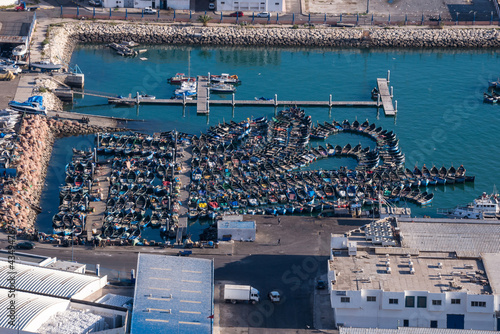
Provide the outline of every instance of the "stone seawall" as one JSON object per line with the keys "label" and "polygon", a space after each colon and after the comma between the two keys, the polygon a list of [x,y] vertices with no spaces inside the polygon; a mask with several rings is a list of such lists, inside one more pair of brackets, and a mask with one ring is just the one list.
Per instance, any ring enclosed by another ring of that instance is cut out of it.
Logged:
{"label": "stone seawall", "polygon": [[500,30],[483,28],[479,29],[472,28],[468,29],[446,28],[441,29],[405,28],[372,28],[368,29],[358,28],[303,28],[293,29],[289,27],[242,27],[238,26],[220,27],[205,27],[124,23],[125,24],[112,24],[96,22],[81,22],[77,23],[68,23],[63,26],[53,28],[51,32],[52,37],[50,50],[53,55],[62,54],[68,55],[72,51],[74,43],[106,43],[127,41],[131,40],[143,44],[192,44],[222,46],[262,46],[303,47],[402,47],[429,48],[433,47],[456,48],[495,48],[500,47]]}

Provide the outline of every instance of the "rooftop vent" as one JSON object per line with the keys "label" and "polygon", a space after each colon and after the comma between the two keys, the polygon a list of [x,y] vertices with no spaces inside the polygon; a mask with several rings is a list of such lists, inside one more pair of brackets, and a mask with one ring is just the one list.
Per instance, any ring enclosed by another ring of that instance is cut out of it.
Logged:
{"label": "rooftop vent", "polygon": [[437,264],[437,267],[440,269],[444,268],[443,267],[443,262],[442,264],[441,262]]}
{"label": "rooftop vent", "polygon": [[389,274],[393,273],[392,272],[391,267],[387,267],[386,269],[386,273]]}

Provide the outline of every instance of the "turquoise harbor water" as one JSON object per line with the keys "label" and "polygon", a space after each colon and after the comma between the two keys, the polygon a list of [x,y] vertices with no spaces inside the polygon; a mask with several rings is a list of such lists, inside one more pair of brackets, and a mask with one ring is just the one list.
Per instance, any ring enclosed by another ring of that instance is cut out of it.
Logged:
{"label": "turquoise harbor water", "polygon": [[[396,118],[386,118],[374,108],[305,108],[315,121],[369,120],[386,129],[394,130],[400,140],[400,147],[406,155],[406,166],[411,169],[415,164],[439,167],[464,164],[469,175],[476,175],[476,183],[464,185],[429,187],[427,191],[436,193],[432,206],[421,208],[408,203],[414,215],[436,216],[436,208],[445,208],[469,202],[483,192],[491,192],[500,172],[500,106],[483,104],[481,95],[487,88],[487,80],[497,78],[500,61],[498,54],[492,50],[465,51],[451,50],[360,50],[220,48],[155,46],[140,46],[149,50],[140,57],[148,57],[147,62],[137,58],[124,58],[117,55],[110,49],[102,46],[82,46],[75,50],[71,63],[78,64],[86,76],[85,89],[120,95],[127,95],[142,91],[160,98],[170,98],[175,88],[167,83],[166,79],[179,72],[193,75],[229,73],[238,75],[242,81],[236,92],[236,99],[252,99],[256,97],[273,97],[276,93],[279,100],[327,100],[332,93],[334,100],[370,100],[370,91],[376,84],[376,77],[385,77],[389,69],[399,112]],[[233,119],[237,121],[250,117],[271,116],[275,112],[273,107],[237,107],[234,111],[229,107],[211,106],[210,116],[197,116],[195,107],[141,105],[138,109],[108,105],[106,99],[87,96],[76,100],[71,110],[84,113],[141,119],[146,121],[132,124],[134,129],[145,132],[167,131],[172,129],[197,134],[206,130],[208,126]],[[54,163],[58,165],[68,162],[69,144],[84,145],[89,140],[80,138],[66,139],[63,145],[57,143],[54,153]],[[343,145],[347,143],[375,146],[373,142],[364,137],[347,134],[330,136],[326,142]],[[322,168],[329,169],[341,166],[355,167],[353,159],[327,159],[312,165],[308,169]],[[39,219],[39,227],[50,228],[49,213]],[[42,201],[42,207],[58,210],[47,198],[48,189]],[[48,183],[57,182],[62,176],[49,173]]]}

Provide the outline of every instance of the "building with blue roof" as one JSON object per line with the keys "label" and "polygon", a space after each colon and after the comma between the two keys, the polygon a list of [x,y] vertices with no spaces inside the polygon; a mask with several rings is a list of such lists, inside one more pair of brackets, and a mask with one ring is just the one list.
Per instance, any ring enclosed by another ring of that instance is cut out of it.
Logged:
{"label": "building with blue roof", "polygon": [[217,222],[217,226],[218,240],[227,240],[250,241],[255,241],[256,235],[256,225],[255,221],[237,221],[225,220],[221,220]]}
{"label": "building with blue roof", "polygon": [[214,286],[214,268],[212,260],[164,255],[138,254],[137,277],[134,296],[134,304],[132,314],[131,333],[172,333],[195,334],[212,333],[214,308],[213,290]]}

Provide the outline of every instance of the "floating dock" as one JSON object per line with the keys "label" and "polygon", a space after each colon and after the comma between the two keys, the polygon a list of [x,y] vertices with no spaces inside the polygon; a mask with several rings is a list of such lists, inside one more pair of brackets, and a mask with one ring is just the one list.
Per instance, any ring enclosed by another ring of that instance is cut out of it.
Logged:
{"label": "floating dock", "polygon": [[377,78],[377,83],[379,94],[379,99],[383,108],[385,116],[396,116],[397,110],[397,100],[395,108],[393,104],[393,100],[392,87],[390,92],[389,90],[390,76],[390,71],[388,71],[387,79],[383,78]]}

